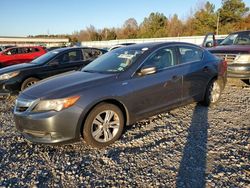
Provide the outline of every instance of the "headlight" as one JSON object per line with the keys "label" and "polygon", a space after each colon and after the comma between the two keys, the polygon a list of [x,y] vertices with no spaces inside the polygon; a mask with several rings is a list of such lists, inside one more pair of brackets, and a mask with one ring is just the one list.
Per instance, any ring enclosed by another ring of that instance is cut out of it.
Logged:
{"label": "headlight", "polygon": [[74,97],[70,97],[61,99],[45,100],[42,100],[37,104],[33,110],[34,112],[49,111],[60,111],[71,106],[75,104],[80,97],[81,96],[72,96]]}
{"label": "headlight", "polygon": [[0,80],[7,80],[18,75],[20,72],[18,71],[14,72],[7,73],[0,75]]}
{"label": "headlight", "polygon": [[243,55],[239,55],[235,58],[234,63],[245,64],[250,63],[250,55],[246,54],[241,54]]}

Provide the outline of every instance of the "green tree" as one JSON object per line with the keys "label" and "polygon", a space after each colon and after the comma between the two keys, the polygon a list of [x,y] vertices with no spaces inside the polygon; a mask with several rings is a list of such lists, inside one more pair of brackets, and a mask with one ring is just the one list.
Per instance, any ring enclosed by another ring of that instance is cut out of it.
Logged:
{"label": "green tree", "polygon": [[165,37],[166,35],[166,29],[168,20],[164,14],[160,13],[156,12],[158,13],[151,13],[148,18],[144,18],[144,20],[140,26],[139,33],[139,37],[143,37],[147,38],[154,37]]}
{"label": "green tree", "polygon": [[244,18],[244,15],[245,17],[247,12],[248,14],[249,8],[250,7],[246,7],[245,3],[240,0],[222,0],[222,7],[218,10],[220,14],[220,21],[222,25],[224,25],[228,23],[234,23],[238,22]]}
{"label": "green tree", "polygon": [[245,29],[245,26],[250,24],[244,23],[247,21],[249,13],[249,7],[246,7],[245,3],[241,0],[222,0],[222,7],[218,10],[218,14],[220,19],[220,29],[219,27],[220,34],[225,33],[225,34],[236,30]]}
{"label": "green tree", "polygon": [[215,32],[216,28],[216,24],[217,16],[214,10],[215,8],[215,6],[209,2],[206,2],[206,3],[203,8],[202,8],[195,13],[194,16],[192,23],[193,25],[194,34],[197,35],[204,35],[209,32]]}

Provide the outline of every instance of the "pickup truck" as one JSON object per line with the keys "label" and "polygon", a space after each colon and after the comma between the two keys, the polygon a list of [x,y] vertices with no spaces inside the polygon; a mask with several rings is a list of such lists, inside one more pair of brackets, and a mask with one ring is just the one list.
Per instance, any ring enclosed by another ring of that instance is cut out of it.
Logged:
{"label": "pickup truck", "polygon": [[236,78],[240,79],[245,82],[245,83],[250,84],[250,30],[246,30],[248,31],[243,31],[235,32],[230,34],[218,45],[217,46],[216,40],[214,34],[211,33],[206,36],[203,43],[203,47],[207,47],[209,51],[218,57],[227,61],[228,65],[228,77],[231,78]]}

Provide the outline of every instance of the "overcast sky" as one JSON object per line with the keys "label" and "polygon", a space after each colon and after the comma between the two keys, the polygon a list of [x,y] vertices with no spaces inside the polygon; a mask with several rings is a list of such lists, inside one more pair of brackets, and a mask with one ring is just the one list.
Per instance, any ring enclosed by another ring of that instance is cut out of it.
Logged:
{"label": "overcast sky", "polygon": [[[89,0],[13,0],[0,0],[0,11],[1,15],[0,32],[0,36],[22,36],[44,34],[72,34],[72,32],[81,30],[90,25],[92,25],[99,29],[106,27],[121,27],[125,20],[132,17],[136,19],[138,23],[142,22],[144,18],[148,16],[151,12],[157,12],[164,13],[164,15],[168,17],[174,13],[178,14],[179,18],[184,19],[190,14],[191,10],[195,10],[198,6],[207,1],[199,0]],[[210,0],[216,7],[217,10],[221,5],[221,0]],[[250,6],[250,0],[245,0],[245,5]]]}

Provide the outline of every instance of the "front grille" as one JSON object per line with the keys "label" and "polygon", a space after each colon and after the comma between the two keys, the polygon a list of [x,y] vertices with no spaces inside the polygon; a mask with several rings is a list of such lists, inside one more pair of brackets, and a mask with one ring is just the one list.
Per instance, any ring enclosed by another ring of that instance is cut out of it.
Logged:
{"label": "front grille", "polygon": [[33,108],[35,104],[36,100],[30,100],[18,98],[16,101],[15,110],[15,112],[19,112],[19,113],[28,111],[28,110]]}
{"label": "front grille", "polygon": [[16,107],[16,111],[19,112],[24,112],[29,108],[27,107]]}
{"label": "front grille", "polygon": [[215,55],[221,59],[225,60],[225,62],[226,60],[228,64],[232,64],[234,61],[237,55],[235,54],[219,54],[215,53],[214,55]]}

